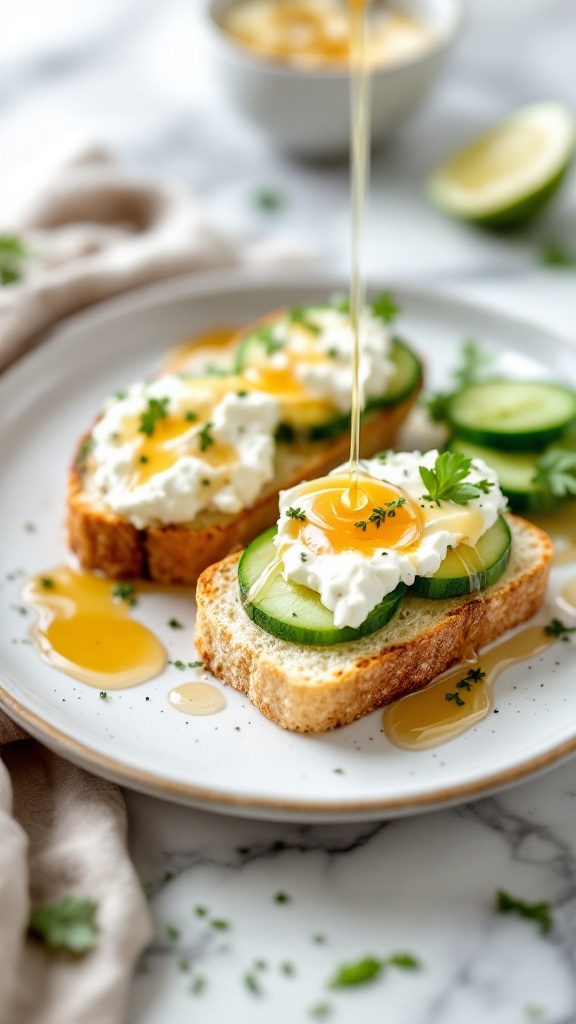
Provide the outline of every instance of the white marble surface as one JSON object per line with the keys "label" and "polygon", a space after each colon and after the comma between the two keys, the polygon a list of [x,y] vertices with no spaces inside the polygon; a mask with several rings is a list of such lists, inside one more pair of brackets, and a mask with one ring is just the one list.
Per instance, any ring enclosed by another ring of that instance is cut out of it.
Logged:
{"label": "white marble surface", "polygon": [[[337,1024],[464,1024],[521,1024],[528,1021],[563,1024],[576,1021],[576,765],[574,761],[501,796],[455,810],[387,824],[317,827],[258,823],[195,812],[127,792],[131,848],[144,884],[150,888],[157,935],[134,986],[125,1024],[296,1023],[314,1019],[311,1008],[324,1003]],[[0,38],[0,188],[22,161],[37,161],[39,151],[96,139],[107,144],[135,171],[184,178],[219,223],[238,237],[298,236],[328,265],[346,268],[349,248],[346,168],[307,166],[281,158],[253,128],[241,124],[219,96],[198,46],[197,22],[200,0],[4,0]],[[540,270],[537,249],[544,238],[576,246],[576,182],[573,178],[541,223],[517,236],[496,238],[445,220],[426,205],[421,186],[426,170],[454,144],[521,102],[558,97],[576,107],[576,10],[573,0],[470,0],[468,25],[446,76],[424,109],[375,160],[365,262],[373,277],[416,276],[575,333],[576,273]],[[380,980],[357,990],[332,991],[325,986],[338,964],[368,955],[383,957],[407,950],[422,960],[418,973],[390,968]],[[494,895],[499,887],[531,901],[551,901],[556,927],[543,937],[534,923],[493,913]],[[262,213],[252,197],[263,186],[279,192],[285,201],[277,213]],[[257,979],[258,995],[246,987],[246,973]],[[207,981],[201,994],[191,990],[198,976]],[[227,931],[212,927],[213,919],[227,921]],[[283,974],[282,963],[293,964],[294,975]],[[287,893],[290,902],[276,903],[278,892]]]}

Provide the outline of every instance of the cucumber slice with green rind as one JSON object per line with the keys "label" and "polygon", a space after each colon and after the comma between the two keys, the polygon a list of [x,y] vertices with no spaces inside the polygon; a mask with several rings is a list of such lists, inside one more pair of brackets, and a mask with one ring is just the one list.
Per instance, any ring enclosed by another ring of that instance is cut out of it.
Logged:
{"label": "cucumber slice with green rind", "polygon": [[[399,404],[419,389],[422,382],[422,366],[418,358],[400,338],[393,338],[391,357],[395,365],[394,373],[390,380],[385,394],[369,400],[363,413],[365,417],[376,411]],[[251,366],[256,366],[268,357],[267,346],[257,330],[244,338],[238,350],[235,370],[238,374]],[[306,439],[312,441],[327,440],[339,436],[350,427],[350,414],[338,414],[328,419],[324,418],[319,422],[306,425],[304,432]],[[295,424],[290,424],[290,428],[294,429]]]}
{"label": "cucumber slice with green rind", "polygon": [[496,522],[480,539],[474,549],[466,544],[450,550],[436,573],[430,577],[417,577],[413,585],[409,590],[409,594],[430,599],[441,599],[461,597],[484,589],[493,584],[500,578],[508,565],[511,549],[511,534],[508,525],[501,515]]}
{"label": "cucumber slice with green rind", "polygon": [[507,498],[513,511],[520,513],[540,513],[548,511],[559,504],[559,499],[553,495],[551,491],[540,487],[534,480],[537,470],[537,461],[543,453],[533,452],[505,452],[473,444],[455,436],[448,445],[449,450],[460,452],[471,459],[480,458],[497,473],[501,489]]}
{"label": "cucumber slice with green rind", "polygon": [[334,626],[333,613],[321,604],[318,594],[308,588],[283,580],[280,569],[263,586],[251,602],[248,597],[249,590],[273,561],[276,551],[273,540],[278,528],[273,526],[257,537],[245,550],[239,564],[239,579],[241,595],[247,615],[259,626],[271,634],[283,640],[303,645],[330,646],[355,640],[374,632],[386,625],[398,610],[407,588],[401,583],[375,608],[358,628],[347,627],[339,629]]}
{"label": "cucumber slice with green rind", "polygon": [[560,438],[576,417],[576,394],[573,390],[554,383],[527,381],[494,380],[470,385],[449,398],[447,413],[450,424],[458,436],[473,443],[507,451],[524,451],[539,450]]}

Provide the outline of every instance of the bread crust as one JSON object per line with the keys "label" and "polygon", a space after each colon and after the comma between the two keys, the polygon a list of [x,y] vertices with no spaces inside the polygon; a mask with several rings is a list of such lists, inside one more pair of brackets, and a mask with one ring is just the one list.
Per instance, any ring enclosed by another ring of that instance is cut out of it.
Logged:
{"label": "bread crust", "polygon": [[291,644],[270,636],[247,617],[240,602],[237,574],[238,553],[207,569],[199,578],[197,592],[198,609],[195,644],[207,667],[221,680],[246,694],[259,710],[282,728],[299,732],[323,732],[351,722],[400,697],[426,686],[434,677],[537,613],[544,599],[552,556],[552,542],[544,532],[516,516],[507,515],[515,544],[531,552],[529,557],[513,559],[500,581],[476,597],[436,601],[407,596],[399,615],[381,630],[361,640],[327,649]]}
{"label": "bread crust", "polygon": [[[233,516],[200,514],[193,524],[160,526],[138,531],[130,522],[102,507],[96,507],[86,490],[83,470],[78,456],[81,442],[69,474],[67,493],[67,541],[84,568],[99,570],[114,578],[148,578],[163,584],[194,585],[203,570],[249,542],[278,518],[278,490],[290,488],[303,480],[323,475],[347,458],[349,447],[349,432],[334,441],[310,444],[301,449],[301,457],[286,458],[286,471],[279,474],[254,505]],[[392,445],[396,434],[418,396],[419,387],[404,401],[371,416],[362,427],[362,455],[368,457]]]}

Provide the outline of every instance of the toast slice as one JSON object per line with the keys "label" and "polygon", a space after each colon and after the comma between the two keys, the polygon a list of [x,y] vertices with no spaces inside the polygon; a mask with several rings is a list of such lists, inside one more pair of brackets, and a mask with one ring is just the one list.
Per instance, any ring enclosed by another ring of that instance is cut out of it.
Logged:
{"label": "toast slice", "polygon": [[[278,490],[289,488],[306,479],[324,475],[347,458],[349,450],[349,431],[334,440],[300,443],[278,443],[275,476],[266,487],[255,504],[235,515],[202,512],[189,524],[160,526],[139,530],[127,520],[110,511],[104,504],[96,502],[89,488],[88,471],[79,455],[82,449],[81,442],[69,475],[67,495],[67,528],[69,545],[85,568],[99,570],[114,578],[148,578],[163,584],[194,585],[203,570],[249,542],[278,518]],[[419,386],[404,401],[367,415],[362,427],[362,456],[369,457],[386,448],[392,447],[396,434],[417,398]]]}
{"label": "toast slice", "polygon": [[215,676],[247,695],[260,712],[285,729],[300,732],[322,732],[349,723],[402,696],[425,686],[437,675],[535,614],[544,600],[553,548],[547,534],[519,517],[507,515],[513,538],[510,564],[498,582],[478,595],[448,600],[430,600],[407,596],[398,614],[384,628],[364,638],[329,648],[304,646],[277,639],[254,624],[245,613],[240,598],[237,568],[240,554],[234,554],[207,569],[199,578],[197,592],[198,611],[195,641],[199,654]]}

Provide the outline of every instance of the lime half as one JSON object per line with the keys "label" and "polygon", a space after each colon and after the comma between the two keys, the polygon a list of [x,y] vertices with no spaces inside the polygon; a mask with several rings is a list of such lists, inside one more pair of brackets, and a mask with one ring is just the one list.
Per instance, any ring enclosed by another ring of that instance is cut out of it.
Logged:
{"label": "lime half", "polygon": [[576,125],[569,111],[556,103],[542,103],[523,108],[490,132],[482,136],[455,154],[433,174],[428,183],[430,195],[434,203],[450,215],[492,227],[508,227],[527,221],[545,204],[558,188],[569,166],[576,143]]}

